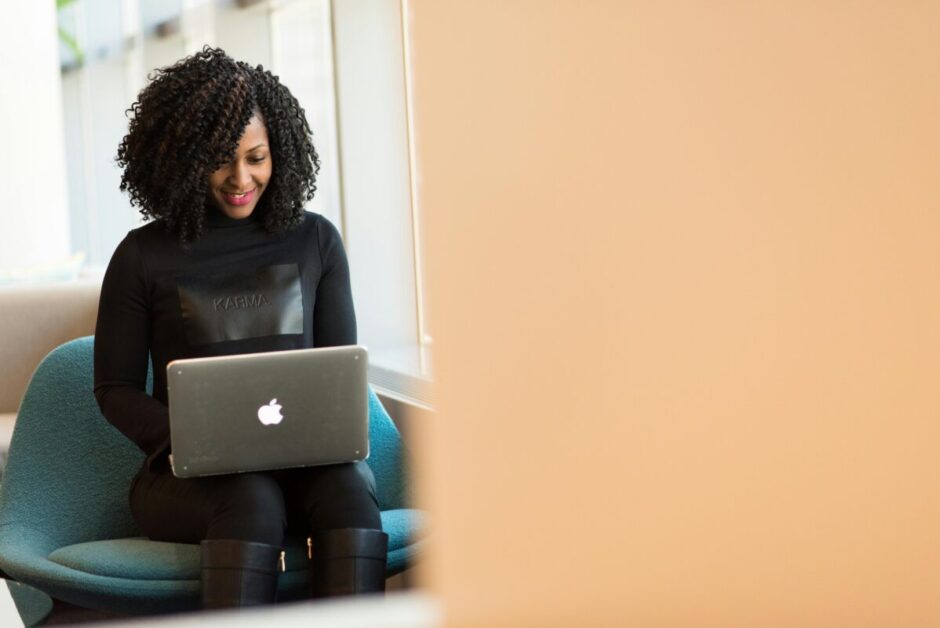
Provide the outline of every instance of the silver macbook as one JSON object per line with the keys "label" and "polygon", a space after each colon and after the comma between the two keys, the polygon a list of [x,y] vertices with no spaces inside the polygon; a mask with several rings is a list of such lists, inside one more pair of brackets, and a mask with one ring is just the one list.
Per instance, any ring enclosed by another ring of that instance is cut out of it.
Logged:
{"label": "silver macbook", "polygon": [[167,364],[167,377],[173,472],[178,478],[347,462],[365,459],[369,453],[368,424],[367,351],[361,345],[175,360]]}

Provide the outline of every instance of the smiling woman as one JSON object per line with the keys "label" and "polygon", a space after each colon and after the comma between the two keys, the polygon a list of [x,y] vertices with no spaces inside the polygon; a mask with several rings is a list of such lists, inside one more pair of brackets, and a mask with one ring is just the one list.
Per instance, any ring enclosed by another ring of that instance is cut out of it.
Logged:
{"label": "smiling woman", "polygon": [[[16,254],[0,250],[0,257],[22,261],[35,250],[48,249],[58,235],[63,259],[69,253],[85,252],[84,272],[99,275],[127,231],[144,223],[120,189],[121,170],[114,167],[114,149],[128,132],[125,110],[152,77],[153,68],[166,68],[210,42],[253,67],[263,65],[302,103],[314,137],[320,168],[316,175],[316,195],[303,206],[327,218],[340,231],[349,256],[360,341],[370,346],[370,382],[399,397],[430,405],[431,333],[425,313],[416,168],[413,161],[407,79],[407,4],[397,0],[364,3],[353,0],[265,0],[257,2],[187,2],[155,0],[78,0],[58,13],[61,26],[75,35],[86,55],[81,63],[64,45],[60,49],[67,178],[66,199],[45,198],[49,207],[68,206],[67,214],[53,224],[36,221],[36,238],[23,238],[33,246],[19,246]],[[271,121],[261,114],[272,148],[272,174],[275,179],[282,164],[275,150]],[[255,208],[263,210],[273,189],[271,181]],[[47,181],[42,187],[49,197],[57,192]],[[19,217],[16,224],[33,225],[32,221]]]}
{"label": "smiling woman", "polygon": [[[264,68],[233,60],[220,49],[208,48],[158,72],[130,109],[133,115],[117,156],[124,169],[121,186],[151,223],[130,231],[116,249],[103,280],[95,337],[94,393],[104,416],[148,456],[130,488],[131,510],[141,531],[153,540],[202,544],[202,597],[205,608],[272,603],[276,592],[278,560],[287,531],[309,538],[312,597],[383,591],[388,536],[382,532],[374,479],[367,464],[359,462],[182,479],[172,473],[166,364],[179,359],[356,344],[357,332],[347,258],[338,230],[322,216],[303,209],[313,196],[319,163],[303,108],[283,84]],[[149,357],[153,374],[153,395],[145,391]]]}
{"label": "smiling woman", "polygon": [[319,161],[304,112],[292,94],[269,71],[227,58],[223,50],[208,48],[169,67],[157,70],[153,81],[144,89],[130,110],[133,114],[128,131],[118,150],[118,162],[124,169],[121,185],[145,217],[160,218],[181,242],[192,242],[205,232],[208,218],[206,208],[219,210],[230,218],[243,219],[256,213],[270,232],[282,232],[302,223],[305,203],[314,197]]}

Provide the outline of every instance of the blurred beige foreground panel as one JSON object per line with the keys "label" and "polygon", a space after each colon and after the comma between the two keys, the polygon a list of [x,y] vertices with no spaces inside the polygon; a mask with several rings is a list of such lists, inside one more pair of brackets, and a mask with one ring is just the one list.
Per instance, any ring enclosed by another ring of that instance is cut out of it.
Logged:
{"label": "blurred beige foreground panel", "polygon": [[434,513],[435,533],[423,577],[442,606],[445,626],[940,626],[940,392],[940,115],[940,2],[702,2],[410,0],[419,198],[430,283],[437,414],[422,447],[422,504]]}

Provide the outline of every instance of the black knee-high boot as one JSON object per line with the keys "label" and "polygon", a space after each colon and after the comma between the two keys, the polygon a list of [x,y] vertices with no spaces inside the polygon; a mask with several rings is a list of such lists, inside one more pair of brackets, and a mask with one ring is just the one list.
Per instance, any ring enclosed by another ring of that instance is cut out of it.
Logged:
{"label": "black knee-high boot", "polygon": [[281,554],[281,547],[259,543],[225,539],[217,540],[205,540],[201,542],[201,594],[203,609],[213,609],[269,604],[275,602]]}
{"label": "black knee-high boot", "polygon": [[352,528],[317,530],[308,540],[308,545],[311,568],[311,597],[318,598],[367,593],[384,593],[388,542],[388,535],[380,530]]}

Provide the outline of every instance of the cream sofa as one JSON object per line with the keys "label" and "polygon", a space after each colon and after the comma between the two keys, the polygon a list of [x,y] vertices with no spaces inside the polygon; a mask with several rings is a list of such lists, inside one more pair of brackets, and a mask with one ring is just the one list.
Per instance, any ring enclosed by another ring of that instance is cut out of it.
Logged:
{"label": "cream sofa", "polygon": [[16,415],[21,399],[32,373],[44,356],[57,346],[69,340],[94,333],[101,279],[97,277],[58,282],[0,286],[0,364],[2,368],[0,379],[0,449],[5,450],[11,437]]}

